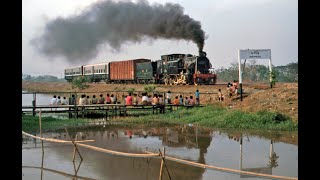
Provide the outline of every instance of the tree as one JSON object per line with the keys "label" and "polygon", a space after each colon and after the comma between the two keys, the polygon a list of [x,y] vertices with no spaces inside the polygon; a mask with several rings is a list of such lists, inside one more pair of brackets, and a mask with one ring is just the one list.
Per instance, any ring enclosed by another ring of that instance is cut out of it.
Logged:
{"label": "tree", "polygon": [[149,85],[144,86],[144,90],[148,93],[153,92],[155,90],[156,86],[155,86],[151,84]]}
{"label": "tree", "polygon": [[271,71],[273,72],[269,71],[270,75],[270,87],[272,88],[275,84],[277,82],[277,78],[276,71]]}
{"label": "tree", "polygon": [[127,90],[129,94],[130,92],[132,95],[135,90],[135,88],[130,88]]}
{"label": "tree", "polygon": [[83,89],[87,88],[90,86],[86,83],[90,81],[85,77],[83,76],[81,76],[74,78],[72,81],[72,88],[76,88]]}
{"label": "tree", "polygon": [[27,81],[31,81],[32,79],[31,75],[26,75],[26,77],[24,79]]}

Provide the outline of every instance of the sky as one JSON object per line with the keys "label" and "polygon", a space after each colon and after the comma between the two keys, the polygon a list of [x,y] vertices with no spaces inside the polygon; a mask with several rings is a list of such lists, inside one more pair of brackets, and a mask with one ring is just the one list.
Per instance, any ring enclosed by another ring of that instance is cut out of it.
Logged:
{"label": "sky", "polygon": [[[201,27],[205,34],[204,51],[215,69],[230,67],[231,63],[237,63],[238,54],[238,49],[271,49],[272,64],[276,66],[285,65],[294,62],[298,62],[298,0],[203,0],[199,1],[189,0],[148,0],[151,5],[154,3],[164,4],[168,2],[180,4],[183,8],[185,14],[197,21],[201,22]],[[145,58],[153,60],[159,60],[161,55],[167,54],[178,53],[198,55],[198,48],[196,44],[189,40],[178,40],[161,38],[157,39],[146,38],[141,41],[135,43],[131,42],[124,43],[119,50],[115,50],[106,43],[99,47],[98,53],[95,57],[87,58],[86,62],[80,61],[68,61],[62,56],[48,56],[40,53],[31,43],[32,39],[39,36],[43,33],[47,23],[57,18],[67,18],[81,13],[89,6],[93,3],[101,0],[22,0],[22,73],[34,76],[45,75],[51,75],[63,78],[65,68],[81,66],[81,65],[140,58]],[[267,60],[257,60],[258,63],[268,65]]]}

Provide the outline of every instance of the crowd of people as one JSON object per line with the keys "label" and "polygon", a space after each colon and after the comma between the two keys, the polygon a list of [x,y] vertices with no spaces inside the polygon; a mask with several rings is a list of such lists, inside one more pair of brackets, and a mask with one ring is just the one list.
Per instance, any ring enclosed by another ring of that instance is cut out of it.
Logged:
{"label": "crowd of people", "polygon": [[[97,98],[95,94],[90,97],[89,95],[83,94],[77,99],[73,93],[69,99],[69,100],[64,96],[62,100],[59,96],[54,95],[51,101],[50,105],[81,105],[104,104],[114,104],[137,105],[162,105],[166,104],[183,105],[200,105],[200,94],[199,90],[196,90],[195,95],[195,100],[192,95],[188,96],[185,96],[185,100],[182,94],[175,96],[175,98],[172,102],[172,96],[171,91],[167,91],[164,95],[160,94],[152,93],[153,95],[149,94],[146,92],[135,94],[130,92],[126,95],[123,94],[119,99],[118,95],[110,94],[108,93],[105,98],[103,94],[101,94]],[[140,103],[138,99],[141,99]]]}
{"label": "crowd of people", "polygon": [[[232,83],[228,82],[227,89],[228,97],[231,98],[233,96],[237,96],[239,92],[238,91],[238,85],[239,85],[238,81],[234,80],[235,81],[231,84]],[[221,89],[218,89],[218,95],[217,99],[220,101],[224,101],[225,97],[222,92]]]}
{"label": "crowd of people", "polygon": [[[129,92],[127,95],[123,94],[120,99],[117,95],[107,93],[105,98],[101,93],[98,98],[94,95],[90,96],[83,93],[77,101],[76,97],[73,93],[70,98],[63,97],[63,99],[59,96],[54,95],[51,101],[51,105],[81,105],[104,104],[113,104],[136,105],[162,105],[166,104],[183,105],[189,105],[193,106],[196,105],[200,105],[200,93],[198,88],[193,95],[188,96],[184,96],[181,94],[177,94],[171,102],[172,96],[170,89],[164,94],[160,94],[152,93],[153,95],[144,92],[140,94],[140,91],[138,94]],[[227,92],[230,99],[233,96],[238,94],[238,81],[234,80],[234,81],[231,85],[230,81],[227,86]],[[218,89],[218,94],[217,99],[220,101],[224,101],[225,97],[220,89]],[[138,97],[142,100],[139,102]]]}

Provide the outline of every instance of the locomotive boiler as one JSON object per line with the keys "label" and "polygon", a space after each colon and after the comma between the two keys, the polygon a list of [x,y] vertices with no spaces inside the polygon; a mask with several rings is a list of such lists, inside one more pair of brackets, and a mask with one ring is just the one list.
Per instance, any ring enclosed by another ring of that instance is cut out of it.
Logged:
{"label": "locomotive boiler", "polygon": [[155,78],[157,83],[172,84],[170,85],[177,84],[211,84],[211,85],[216,83],[216,74],[212,72],[212,66],[209,60],[206,56],[206,52],[200,51],[199,56],[195,56],[190,54],[174,54],[162,55],[160,60],[157,61],[157,74]]}

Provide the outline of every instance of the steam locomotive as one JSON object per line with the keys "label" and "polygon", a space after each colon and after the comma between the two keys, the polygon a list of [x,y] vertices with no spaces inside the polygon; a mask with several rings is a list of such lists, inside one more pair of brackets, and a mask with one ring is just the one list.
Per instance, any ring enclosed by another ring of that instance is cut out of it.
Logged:
{"label": "steam locomotive", "polygon": [[174,54],[162,55],[160,60],[153,61],[149,59],[143,59],[145,58],[120,61],[114,61],[107,63],[84,65],[79,67],[69,68],[64,70],[66,80],[70,82],[75,78],[81,76],[85,77],[92,82],[99,82],[104,81],[107,83],[128,83],[151,84],[164,84],[168,85],[189,84],[208,84],[212,85],[216,83],[217,76],[212,68],[212,66],[204,51],[200,51],[198,56],[187,54]]}

